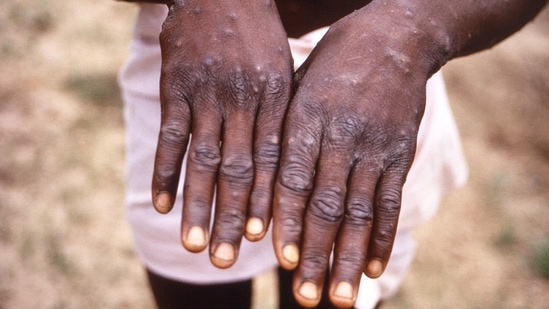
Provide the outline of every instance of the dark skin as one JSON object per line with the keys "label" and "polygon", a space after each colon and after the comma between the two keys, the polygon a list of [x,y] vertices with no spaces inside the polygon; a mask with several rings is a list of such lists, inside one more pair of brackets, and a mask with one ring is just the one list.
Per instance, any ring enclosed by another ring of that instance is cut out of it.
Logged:
{"label": "dark skin", "polygon": [[[248,0],[178,0],[174,1],[150,1],[169,4],[170,12],[161,34],[162,60],[161,96],[162,116],[152,187],[154,207],[161,213],[168,213],[173,206],[183,157],[189,145],[181,232],[183,246],[194,253],[209,248],[212,263],[221,268],[229,267],[236,261],[242,236],[253,241],[263,239],[272,217],[274,247],[280,266],[295,270],[293,293],[300,304],[311,308],[318,303],[332,248],[334,253],[329,289],[330,300],[338,307],[350,307],[355,303],[361,273],[376,278],[382,274],[389,259],[397,227],[403,185],[414,157],[418,129],[425,105],[426,81],[449,60],[488,48],[520,29],[546,4],[547,0],[430,0],[365,1],[313,0]],[[295,75],[286,36],[298,36],[326,24],[332,27]],[[215,191],[217,204],[213,229],[208,230]]]}

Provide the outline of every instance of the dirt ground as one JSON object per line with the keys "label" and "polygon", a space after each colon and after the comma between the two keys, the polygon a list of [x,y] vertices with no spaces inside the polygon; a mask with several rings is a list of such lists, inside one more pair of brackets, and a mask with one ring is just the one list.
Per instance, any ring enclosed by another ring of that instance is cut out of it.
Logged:
{"label": "dirt ground", "polygon": [[[153,308],[139,263],[133,253],[131,237],[123,210],[124,170],[124,133],[121,104],[115,80],[117,71],[126,57],[131,25],[136,13],[135,6],[110,1],[26,0],[2,0],[0,4],[0,308]],[[447,196],[436,217],[416,232],[418,244],[417,256],[400,292],[382,308],[549,308],[549,13],[547,8],[533,24],[491,50],[451,62],[443,69],[470,168],[469,184]],[[269,276],[258,282],[260,294],[256,301],[256,308],[268,308]]]}

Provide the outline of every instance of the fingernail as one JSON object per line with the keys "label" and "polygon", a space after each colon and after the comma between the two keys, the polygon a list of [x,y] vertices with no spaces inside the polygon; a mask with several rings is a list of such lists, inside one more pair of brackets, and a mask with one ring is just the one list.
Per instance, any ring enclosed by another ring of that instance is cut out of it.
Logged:
{"label": "fingernail", "polygon": [[202,227],[198,226],[192,226],[187,233],[186,237],[184,240],[184,244],[187,249],[191,251],[200,251],[204,249],[206,247],[207,243],[207,238],[205,230]]}
{"label": "fingernail", "polygon": [[344,281],[340,282],[339,282],[335,289],[334,294],[336,297],[348,299],[353,299],[354,297],[353,289],[352,285],[348,282]]}
{"label": "fingernail", "polygon": [[380,260],[376,259],[375,259],[368,261],[367,269],[368,275],[372,278],[377,278],[382,275],[383,269],[383,264]]}
{"label": "fingernail", "polygon": [[283,247],[282,254],[284,259],[288,262],[292,264],[297,264],[299,260],[299,251],[296,245],[294,244],[288,244]]}
{"label": "fingernail", "polygon": [[247,233],[254,236],[262,234],[264,230],[264,225],[262,220],[254,217],[255,218],[251,218],[247,221],[246,230]]}
{"label": "fingernail", "polygon": [[156,210],[161,213],[165,214],[169,212],[171,210],[172,206],[172,201],[171,197],[169,193],[163,192],[164,193],[159,193],[157,194],[154,202]]}
{"label": "fingernail", "polygon": [[314,283],[308,281],[304,282],[303,282],[299,288],[298,293],[303,297],[312,300],[317,300],[319,297],[319,293],[318,288]]}
{"label": "fingernail", "polygon": [[235,249],[233,245],[229,243],[222,243],[218,244],[215,250],[213,257],[215,260],[215,264],[217,267],[224,268],[231,266],[234,262],[235,256]]}

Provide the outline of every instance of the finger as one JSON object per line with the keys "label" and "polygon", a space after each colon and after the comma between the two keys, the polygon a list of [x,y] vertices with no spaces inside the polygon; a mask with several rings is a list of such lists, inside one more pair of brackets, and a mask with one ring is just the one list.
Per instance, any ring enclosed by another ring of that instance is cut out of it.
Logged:
{"label": "finger", "polygon": [[373,203],[376,185],[380,173],[376,168],[372,168],[361,162],[354,166],[353,171],[349,178],[348,188],[345,206],[345,214],[342,225],[339,231],[334,252],[334,257],[331,274],[329,295],[332,303],[338,307],[345,308],[353,306],[356,300],[361,277],[366,263],[368,243],[373,221]]}
{"label": "finger", "polygon": [[288,119],[291,119],[286,126],[285,135],[282,146],[282,151],[279,171],[275,187],[273,203],[273,243],[279,264],[284,268],[289,270],[295,268],[299,260],[299,250],[304,210],[309,196],[312,191],[316,162],[319,154],[321,130],[317,123],[318,118],[311,120],[305,118],[306,113],[297,112],[288,114]]}
{"label": "finger", "polygon": [[195,119],[193,127],[193,136],[189,148],[187,167],[183,197],[184,203],[181,230],[181,235],[183,246],[188,250],[192,252],[198,252],[204,250],[208,243],[211,211],[217,173],[221,158],[219,144],[220,144],[221,118],[218,113],[211,111],[202,112],[200,113],[195,113]]}
{"label": "finger", "polygon": [[[161,100],[162,113],[161,114],[161,125],[158,140],[155,159],[152,183],[152,194],[153,204],[156,210],[161,213],[167,213],[172,209],[177,192],[178,185],[180,177],[182,163],[187,147],[189,140],[191,123],[190,118],[190,110],[185,99],[172,92],[162,91]],[[162,85],[168,83],[163,76]]]}
{"label": "finger", "polygon": [[286,107],[289,103],[290,93],[289,81],[285,81],[280,75],[272,75],[267,78],[263,101],[260,106],[256,122],[255,132],[254,153],[254,182],[251,193],[245,235],[248,240],[257,241],[263,238],[268,228],[272,213],[271,209],[273,194],[273,189],[276,177],[280,155],[280,149],[282,130],[282,126]]}
{"label": "finger", "polygon": [[222,268],[230,267],[236,260],[244,229],[249,197],[253,181],[254,169],[252,157],[253,123],[251,114],[238,112],[230,116],[225,123],[224,135],[222,147],[222,159],[218,175],[218,183],[216,203],[216,211],[210,247],[211,262],[216,266]]}
{"label": "finger", "polygon": [[382,174],[377,188],[374,209],[374,221],[372,229],[368,251],[368,259],[365,271],[366,275],[372,278],[377,278],[383,273],[390,257],[394,240],[396,233],[401,205],[402,186],[405,180],[407,169],[402,167],[401,165],[393,164]]}
{"label": "finger", "polygon": [[350,161],[346,155],[352,152],[340,147],[344,145],[330,145],[322,148],[321,155],[315,177],[315,186],[306,211],[300,261],[295,273],[296,289],[295,298],[301,304],[307,307],[316,306],[320,300],[322,289],[332,250],[344,213],[344,204],[346,193],[346,186]]}

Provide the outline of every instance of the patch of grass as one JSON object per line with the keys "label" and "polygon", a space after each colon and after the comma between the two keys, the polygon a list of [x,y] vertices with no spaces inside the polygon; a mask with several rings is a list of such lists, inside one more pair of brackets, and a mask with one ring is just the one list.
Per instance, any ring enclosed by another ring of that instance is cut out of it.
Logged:
{"label": "patch of grass", "polygon": [[7,213],[9,212],[7,208],[4,203],[5,202],[0,201],[0,241],[7,243],[11,240],[12,236],[11,228],[9,219],[10,217],[11,216]]}
{"label": "patch of grass", "polygon": [[91,221],[91,214],[88,207],[82,206],[82,203],[80,201],[85,194],[78,189],[80,188],[72,187],[67,187],[61,194],[62,205],[63,205],[64,211],[67,215],[68,222],[72,225],[81,227],[87,224]]}
{"label": "patch of grass", "polygon": [[88,74],[71,74],[66,80],[63,87],[77,96],[85,102],[93,103],[100,106],[121,105],[120,93],[115,74],[109,73],[92,73]]}
{"label": "patch of grass", "polygon": [[55,28],[56,20],[55,11],[49,1],[44,0],[39,2],[23,2],[9,1],[0,5],[0,55],[14,59],[20,59],[29,57],[30,52],[37,43],[36,41],[45,34],[50,32]]}
{"label": "patch of grass", "polygon": [[18,58],[22,57],[22,52],[15,45],[11,40],[4,40],[4,42],[0,43],[0,55],[5,58]]}
{"label": "patch of grass", "polygon": [[[8,306],[5,307],[5,303],[6,305],[10,299],[11,295],[11,291],[6,288],[2,287],[0,287],[0,308],[5,308]],[[6,278],[1,278],[4,279],[8,279]]]}
{"label": "patch of grass", "polygon": [[56,304],[54,308],[57,309],[63,309],[70,308],[64,300],[59,301],[57,304]]}
{"label": "patch of grass", "polygon": [[508,188],[509,176],[506,172],[500,172],[494,175],[488,184],[485,198],[487,206],[488,205],[495,208],[498,208],[502,202],[507,186]]}
{"label": "patch of grass", "polygon": [[30,6],[16,5],[11,8],[9,18],[19,26],[30,30],[36,33],[41,33],[46,32],[52,29],[54,25],[54,19],[53,15],[46,7],[34,6]]}
{"label": "patch of grass", "polygon": [[20,251],[21,257],[24,262],[29,261],[35,253],[35,246],[34,235],[28,234],[27,233],[24,237],[21,247]]}
{"label": "patch of grass", "polygon": [[549,238],[541,244],[536,248],[535,253],[531,259],[531,266],[535,273],[539,276],[545,279],[549,280]]}
{"label": "patch of grass", "polygon": [[51,265],[65,275],[69,274],[74,271],[74,267],[64,252],[62,247],[59,243],[58,237],[52,233],[50,233],[46,236],[47,256],[48,260]]}
{"label": "patch of grass", "polygon": [[508,248],[517,242],[517,234],[515,228],[512,224],[506,224],[500,231],[497,237],[494,242],[495,246],[501,249],[505,249]]}

